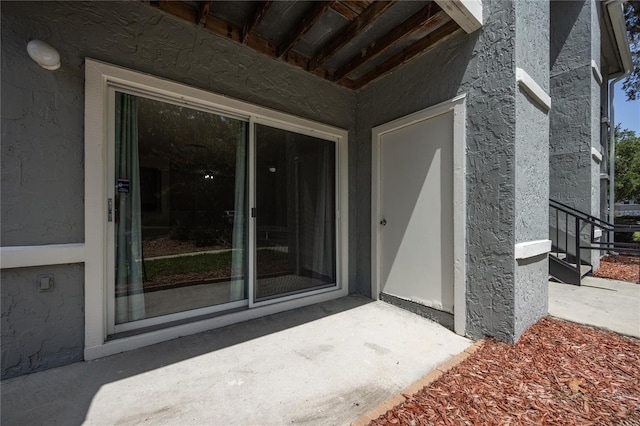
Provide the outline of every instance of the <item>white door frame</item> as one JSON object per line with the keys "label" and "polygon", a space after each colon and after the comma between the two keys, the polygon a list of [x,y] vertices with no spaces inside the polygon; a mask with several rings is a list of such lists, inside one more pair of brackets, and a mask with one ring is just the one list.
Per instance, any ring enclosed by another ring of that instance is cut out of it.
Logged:
{"label": "white door frame", "polygon": [[465,251],[466,229],[466,93],[452,99],[381,125],[372,129],[372,187],[371,210],[371,293],[374,300],[379,299],[381,284],[380,260],[381,250],[380,231],[382,227],[379,223],[382,218],[380,208],[381,192],[381,169],[380,146],[383,134],[388,133],[446,113],[453,113],[453,207],[454,213],[453,222],[454,266],[454,329],[457,334],[465,335],[466,321],[466,264]]}

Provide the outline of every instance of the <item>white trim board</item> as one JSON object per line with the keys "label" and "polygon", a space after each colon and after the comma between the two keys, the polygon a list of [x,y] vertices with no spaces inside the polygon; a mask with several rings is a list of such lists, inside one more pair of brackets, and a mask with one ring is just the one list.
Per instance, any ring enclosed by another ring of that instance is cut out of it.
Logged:
{"label": "white trim board", "polygon": [[[85,356],[89,359],[140,347],[236,322],[348,295],[348,151],[348,131],[331,126],[248,103],[186,85],[86,58],[85,64],[85,319]],[[336,173],[338,178],[336,192],[336,226],[338,235],[336,251],[338,272],[335,287],[301,294],[295,299],[286,300],[207,320],[198,320],[193,311],[186,312],[185,317],[194,318],[193,322],[178,327],[169,327],[132,337],[120,338],[108,342],[110,304],[108,258],[106,250],[108,239],[107,211],[109,156],[109,137],[112,115],[108,98],[115,88],[120,91],[140,94],[167,102],[240,118],[251,123],[260,123],[314,137],[336,142]]]}
{"label": "white trim board", "polygon": [[603,77],[601,73],[600,69],[595,60],[591,60],[591,66],[593,74],[598,84],[601,85],[603,81]]}
{"label": "white trim board", "polygon": [[515,259],[519,260],[531,258],[537,256],[551,252],[551,240],[546,239],[544,240],[539,240],[523,242],[515,244],[514,251],[514,255]]}
{"label": "white trim board", "polygon": [[483,26],[483,9],[482,0],[435,0],[438,5],[467,33],[471,33],[479,29]]}
{"label": "white trim board", "polygon": [[594,161],[599,164],[600,163],[602,162],[603,157],[599,150],[593,147],[591,147],[591,154]]}
{"label": "white trim board", "polygon": [[516,81],[521,89],[523,89],[537,103],[547,111],[551,108],[551,99],[541,86],[537,84],[533,78],[521,68],[516,68]]}
{"label": "white trim board", "polygon": [[371,293],[374,300],[379,300],[381,275],[379,270],[380,236],[379,232],[380,208],[380,169],[381,165],[380,150],[381,138],[384,134],[448,112],[453,112],[453,173],[454,177],[453,186],[453,205],[455,214],[453,218],[454,238],[454,329],[457,334],[465,335],[466,329],[466,258],[465,254],[466,234],[466,93],[452,99],[376,127],[372,129],[372,181],[371,204]]}
{"label": "white trim board", "polygon": [[3,269],[44,266],[62,264],[83,263],[85,260],[85,248],[83,243],[73,243],[71,244],[57,244],[30,246],[12,246],[0,248],[0,267]]}

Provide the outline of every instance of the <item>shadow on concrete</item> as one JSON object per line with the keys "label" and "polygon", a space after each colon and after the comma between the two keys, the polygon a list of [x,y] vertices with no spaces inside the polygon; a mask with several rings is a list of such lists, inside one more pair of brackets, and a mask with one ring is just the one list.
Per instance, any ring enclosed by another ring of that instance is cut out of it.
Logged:
{"label": "shadow on concrete", "polygon": [[[118,354],[92,361],[76,363],[2,381],[1,394],[2,410],[0,420],[2,425],[21,425],[50,424],[62,419],[65,424],[83,424],[95,396],[101,388],[107,384],[147,373],[153,370],[236,345],[308,323],[371,303],[372,299],[354,295],[260,318]],[[185,372],[185,386],[188,386],[188,378]],[[131,392],[136,393],[136,389],[132,387]]]}

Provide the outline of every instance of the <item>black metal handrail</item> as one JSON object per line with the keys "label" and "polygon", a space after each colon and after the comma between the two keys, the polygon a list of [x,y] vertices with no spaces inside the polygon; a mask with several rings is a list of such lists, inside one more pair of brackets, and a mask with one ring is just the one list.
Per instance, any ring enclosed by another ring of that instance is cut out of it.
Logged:
{"label": "black metal handrail", "polygon": [[598,218],[575,209],[565,204],[550,199],[550,206],[559,210],[570,214],[573,216],[580,217],[582,221],[592,225],[601,229],[604,231],[623,232],[636,232],[640,231],[640,225],[626,225],[612,224]]}
{"label": "black metal handrail", "polygon": [[[615,225],[554,200],[550,200],[549,206],[555,213],[555,241],[551,221],[553,215],[550,211],[550,236],[552,240],[552,252],[555,256],[553,262],[560,264],[565,269],[572,272],[565,279],[579,285],[581,274],[581,264],[591,265],[588,261],[582,260],[581,250],[608,250],[627,255],[640,256],[640,243],[625,243],[608,240],[610,233],[635,232],[640,231],[640,226],[630,225]],[[586,225],[590,227],[588,246],[582,243],[582,231]],[[601,229],[607,241],[596,241],[595,229]],[[561,231],[561,215],[564,214],[564,229]],[[570,220],[573,220],[573,235],[570,235]],[[570,249],[569,242],[573,242],[574,254]],[[550,269],[558,270],[550,265]],[[564,240],[564,247],[561,246]]]}

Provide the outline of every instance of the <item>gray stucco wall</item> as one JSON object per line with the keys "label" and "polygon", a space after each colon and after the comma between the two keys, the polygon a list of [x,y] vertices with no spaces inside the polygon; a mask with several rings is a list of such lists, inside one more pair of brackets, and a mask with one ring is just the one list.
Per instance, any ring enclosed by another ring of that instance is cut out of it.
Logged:
{"label": "gray stucco wall", "polygon": [[[3,2],[1,19],[2,53],[2,136],[1,159],[2,163],[1,228],[3,246],[73,243],[84,241],[84,170],[83,161],[84,139],[84,58],[88,57],[151,74],[267,107],[349,130],[349,164],[355,164],[355,93],[209,33],[205,30],[164,15],[140,2]],[[39,274],[56,271],[56,286],[52,293],[32,295],[35,271],[28,269],[5,270],[2,276],[3,376],[74,361],[82,357],[83,338],[68,339],[61,330],[70,330],[71,336],[83,329],[83,315],[76,315],[84,306],[83,297],[76,297],[83,284],[82,269],[77,266],[38,267]],[[43,70],[28,57],[25,44],[32,39],[42,39],[57,47],[61,55],[62,67],[54,72]],[[355,249],[356,217],[353,208],[350,212],[350,290],[355,291]],[[349,177],[350,205],[355,205],[356,173],[352,166]],[[56,316],[46,315],[51,307],[45,300],[64,301],[64,306]],[[34,320],[25,321],[21,306],[27,306]],[[39,330],[57,330],[44,336]]]}
{"label": "gray stucco wall", "polygon": [[[592,147],[600,151],[600,99],[601,89],[594,77],[591,65],[592,60],[600,67],[600,35],[599,21],[600,5],[592,0],[582,1],[551,2],[551,41],[550,45],[551,57],[551,93],[553,107],[550,116],[550,197],[587,213],[598,216],[600,209],[600,182],[599,175],[600,165],[593,160],[591,153]],[[599,261],[599,252],[586,250],[581,254],[597,268]]]}
{"label": "gray stucco wall", "polygon": [[[516,94],[515,200],[515,243],[548,239],[549,229],[548,209],[549,189],[549,116],[547,111],[520,88]],[[549,94],[549,4],[543,2],[520,0],[516,2],[516,66],[527,72],[542,89]],[[526,329],[548,313],[548,260],[546,253],[532,258],[515,261],[514,302],[514,340],[518,339]]]}
{"label": "gray stucco wall", "polygon": [[[458,33],[427,53],[382,79],[367,86],[358,92],[357,139],[357,246],[366,248],[370,247],[371,163],[371,129],[376,126],[452,98],[461,93],[467,93],[467,239],[466,243],[467,319],[467,334],[473,337],[489,335],[511,342],[514,337],[514,277],[515,165],[515,8],[511,2],[485,0],[483,4],[485,20],[483,28],[472,34]],[[370,255],[366,249],[357,252],[357,273],[358,291],[370,295],[371,273]]]}
{"label": "gray stucco wall", "polygon": [[[2,379],[49,368],[83,359],[84,329],[84,267],[78,264],[4,270],[0,274],[2,284],[1,319],[0,323],[2,346]],[[37,277],[41,274],[53,274],[54,290],[41,292],[37,288]]]}

